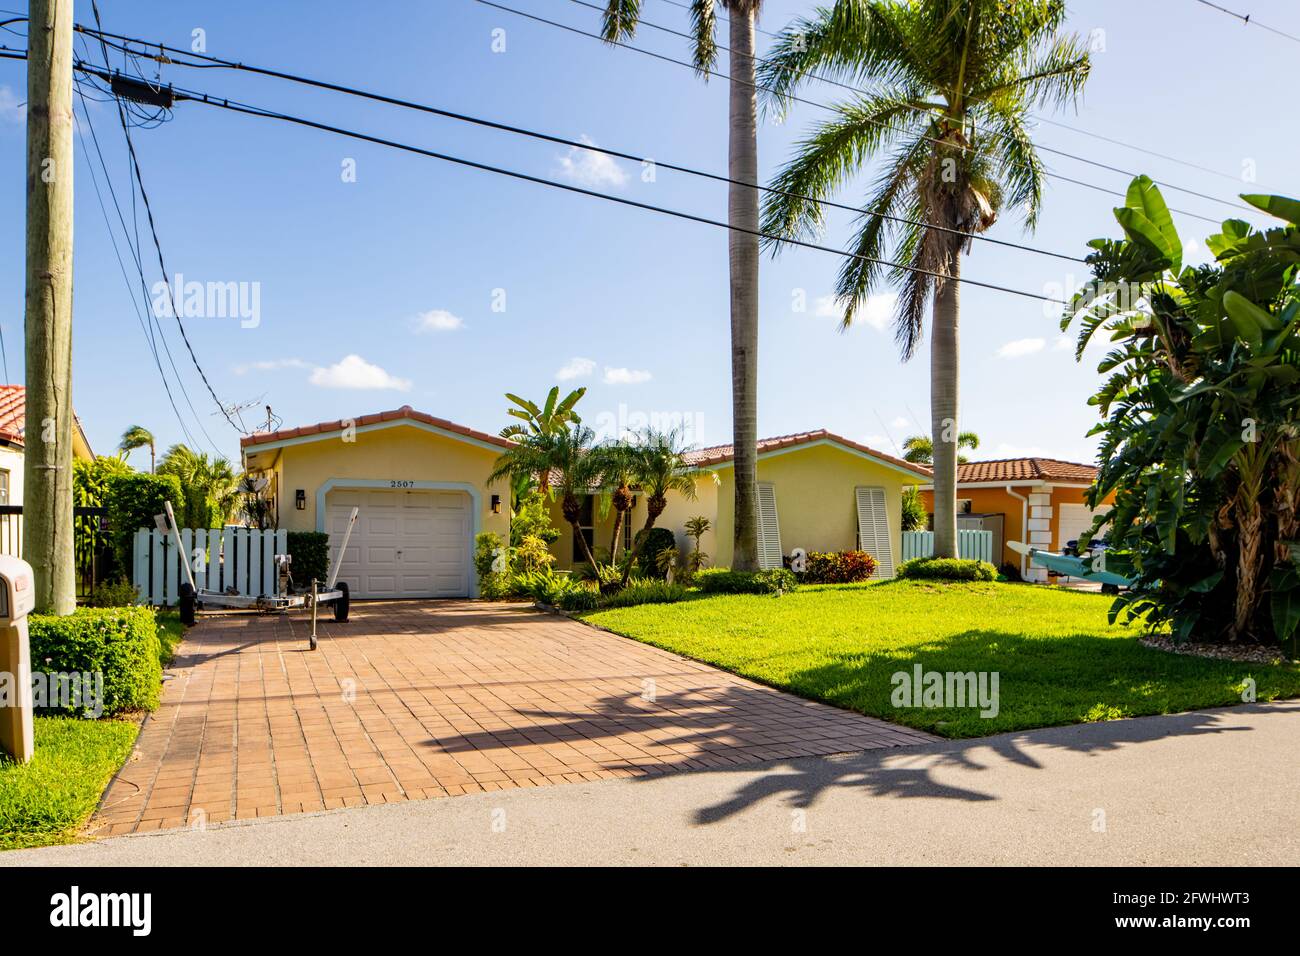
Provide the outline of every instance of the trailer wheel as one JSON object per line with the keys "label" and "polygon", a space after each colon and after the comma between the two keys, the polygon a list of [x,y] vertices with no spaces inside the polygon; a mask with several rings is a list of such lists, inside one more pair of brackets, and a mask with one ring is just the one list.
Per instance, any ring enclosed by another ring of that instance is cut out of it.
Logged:
{"label": "trailer wheel", "polygon": [[193,587],[188,583],[181,583],[179,590],[179,613],[181,621],[185,626],[193,626],[196,622],[196,595]]}
{"label": "trailer wheel", "polygon": [[337,582],[336,589],[342,592],[341,596],[333,602],[334,618],[335,622],[345,622],[348,620],[350,604],[350,594],[348,584],[344,582]]}

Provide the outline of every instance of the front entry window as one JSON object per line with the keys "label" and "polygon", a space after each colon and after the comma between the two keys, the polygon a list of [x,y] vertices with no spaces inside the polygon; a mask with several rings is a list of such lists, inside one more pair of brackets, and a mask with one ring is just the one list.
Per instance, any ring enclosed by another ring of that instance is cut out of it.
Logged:
{"label": "front entry window", "polygon": [[594,552],[595,545],[594,532],[594,498],[588,494],[581,499],[581,510],[577,529],[573,541],[573,563],[578,564],[586,561],[586,552],[579,541],[578,533],[586,540],[588,548]]}

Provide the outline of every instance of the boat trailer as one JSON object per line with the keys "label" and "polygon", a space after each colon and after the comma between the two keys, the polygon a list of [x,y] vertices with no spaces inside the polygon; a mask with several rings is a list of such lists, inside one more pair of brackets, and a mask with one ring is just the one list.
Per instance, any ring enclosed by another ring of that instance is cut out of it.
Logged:
{"label": "boat trailer", "polygon": [[308,608],[311,612],[310,650],[318,647],[316,629],[318,606],[331,603],[335,622],[347,622],[349,613],[350,595],[348,583],[337,581],[343,558],[359,513],[359,508],[354,507],[351,511],[340,547],[323,588],[313,579],[309,589],[300,589],[294,586],[291,575],[291,556],[287,554],[274,554],[276,570],[276,590],[275,594],[254,596],[196,587],[189,556],[185,551],[170,501],[164,503],[164,513],[154,517],[160,531],[170,536],[176,548],[185,577],[179,588],[178,601],[181,620],[185,625],[193,625],[199,609],[218,608],[284,613],[293,608]]}

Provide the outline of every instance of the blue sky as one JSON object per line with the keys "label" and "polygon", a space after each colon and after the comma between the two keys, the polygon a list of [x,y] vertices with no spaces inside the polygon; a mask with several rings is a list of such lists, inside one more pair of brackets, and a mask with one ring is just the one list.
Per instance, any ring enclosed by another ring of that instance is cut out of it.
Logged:
{"label": "blue sky", "polygon": [[[409,405],[475,427],[494,431],[505,423],[503,391],[540,396],[555,383],[590,387],[581,407],[590,423],[682,414],[701,445],[730,440],[726,232],[282,124],[182,103],[165,126],[133,132],[170,270],[189,281],[245,283],[260,294],[258,322],[202,317],[184,320],[196,353],[223,402],[269,402],[287,427]],[[252,4],[111,2],[101,4],[107,29],[187,48],[199,28],[211,54],[342,82],[689,166],[725,172],[726,82],[701,83],[690,71],[462,0],[358,6],[339,2]],[[1216,170],[1212,175],[1050,125],[1037,130],[1038,142],[1221,198],[1252,190],[1290,192],[1300,134],[1276,112],[1295,64],[1295,44],[1187,0],[1072,2],[1072,27],[1101,44],[1080,109],[1056,120]],[[813,250],[791,250],[761,267],[760,432],[766,436],[824,427],[887,451],[928,422],[927,354],[901,365],[886,323],[840,332],[823,299],[831,292],[839,259]],[[1041,303],[967,286],[962,293],[962,426],[982,435],[981,458],[1036,454],[1091,461],[1095,361],[1080,365],[1060,346],[1056,320]],[[166,81],[713,218],[725,218],[725,186],[660,170],[650,183],[634,165],[276,81],[223,71],[166,68]],[[166,445],[183,439],[120,273],[78,140],[76,207],[74,399],[94,448],[109,453],[128,424],[144,424]],[[11,381],[22,381],[24,64],[0,62],[0,212],[0,314]],[[1053,181],[1033,245],[1083,255],[1088,239],[1115,233],[1112,196]],[[965,276],[1053,295],[1085,278],[1082,266],[977,242],[963,265]],[[196,415],[173,384],[183,417],[199,448],[237,456],[237,433],[217,414],[175,331],[175,319],[161,320]],[[759,146],[764,180],[789,156],[791,144],[824,111],[800,105],[784,124],[763,123]],[[92,104],[90,112],[120,197],[129,196],[123,139],[110,104]],[[567,0],[503,1],[592,31],[598,14]],[[1300,33],[1300,8],[1283,0],[1240,0],[1262,22]],[[1047,155],[1052,170],[1122,191],[1129,177]],[[767,0],[760,27],[774,32],[813,6],[809,0]],[[1216,218],[1242,214],[1219,203],[1167,189],[1169,204]],[[664,0],[645,0],[645,19],[685,29],[685,12]],[[636,44],[685,58],[685,41],[644,28]],[[831,215],[826,242],[841,247],[850,235],[848,217]],[[1207,235],[1212,224],[1178,216],[1184,239]],[[845,91],[814,82],[804,95],[831,103]],[[838,199],[861,203],[871,171]],[[1010,215],[990,234],[1025,239]],[[77,1],[77,21],[91,23],[89,3]],[[151,283],[159,278],[151,247],[145,248]],[[505,52],[492,50],[496,29],[504,29]],[[887,297],[868,314],[888,318]]]}

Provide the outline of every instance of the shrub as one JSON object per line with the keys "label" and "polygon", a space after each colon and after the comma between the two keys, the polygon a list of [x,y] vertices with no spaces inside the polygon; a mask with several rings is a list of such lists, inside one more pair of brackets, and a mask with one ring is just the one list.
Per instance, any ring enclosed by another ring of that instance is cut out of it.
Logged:
{"label": "shrub", "polygon": [[901,531],[907,531],[925,530],[929,514],[917,485],[912,485],[903,491],[901,499]]}
{"label": "shrub", "polygon": [[183,501],[180,480],[174,475],[162,475],[128,473],[109,475],[105,483],[105,505],[115,560],[119,569],[132,568],[133,535],[141,528],[154,528],[154,516],[164,511],[164,502],[171,501],[175,509]]}
{"label": "shrub", "polygon": [[664,579],[666,572],[659,569],[659,557],[661,552],[667,549],[676,549],[676,540],[673,532],[666,528],[654,527],[638,531],[634,544],[637,551],[637,563],[639,571],[643,577]]}
{"label": "shrub", "polygon": [[598,606],[598,596],[595,590],[585,587],[575,587],[560,595],[558,599],[558,606],[564,610],[572,612],[595,610]]}
{"label": "shrub", "polygon": [[537,535],[530,534],[522,537],[514,551],[512,566],[519,571],[532,571],[548,568],[555,560],[555,556],[550,552],[544,539]]}
{"label": "shrub", "polygon": [[803,580],[812,583],[850,583],[864,581],[870,578],[877,570],[878,564],[875,558],[866,552],[858,550],[827,553],[821,552],[810,552],[807,556],[807,562]]}
{"label": "shrub", "polygon": [[[494,532],[480,532],[475,538],[474,564],[478,580],[480,596],[487,599],[498,599],[512,594],[511,577],[508,571],[508,555],[502,537]],[[498,564],[499,556],[507,559]],[[502,567],[506,570],[497,571],[496,567]]]}
{"label": "shrub", "polygon": [[[33,671],[103,674],[103,714],[108,715],[137,710],[152,710],[158,706],[161,680],[160,648],[154,611],[144,606],[111,608],[83,608],[68,616],[32,615],[29,619]],[[84,707],[47,708],[81,717],[88,709]]]}
{"label": "shrub", "polygon": [[520,546],[525,538],[532,536],[540,538],[544,544],[550,544],[559,538],[561,532],[552,525],[547,499],[540,491],[532,491],[520,497],[512,514],[510,526],[511,544],[516,547]]}
{"label": "shrub", "polygon": [[755,572],[743,572],[722,568],[714,568],[701,570],[695,577],[695,582],[700,589],[707,593],[746,594],[769,594],[795,590],[798,585],[798,579],[794,573],[784,568],[776,568]]}
{"label": "shrub", "polygon": [[123,578],[114,581],[99,583],[86,600],[86,606],[97,608],[122,607],[131,606],[139,602],[139,593],[136,586]]}
{"label": "shrub", "polygon": [[309,531],[288,531],[287,536],[287,550],[291,558],[290,572],[296,586],[308,586],[313,578],[322,583],[326,581],[329,571],[329,535],[323,532]]}
{"label": "shrub", "polygon": [[627,587],[613,593],[601,595],[598,602],[601,608],[613,608],[656,603],[670,603],[682,600],[686,597],[686,588],[679,584],[672,584],[654,579],[633,579]]}
{"label": "shrub", "polygon": [[[575,582],[569,574],[558,574],[549,569],[527,572],[523,572],[513,575],[510,586],[511,593],[528,597],[544,605],[563,607],[566,596],[577,591],[591,592],[587,585]],[[574,598],[576,602],[585,598]]]}
{"label": "shrub", "polygon": [[994,581],[997,575],[997,570],[992,564],[975,560],[936,558],[918,558],[903,563],[897,570],[897,576],[901,578],[922,579],[935,579],[955,581]]}

